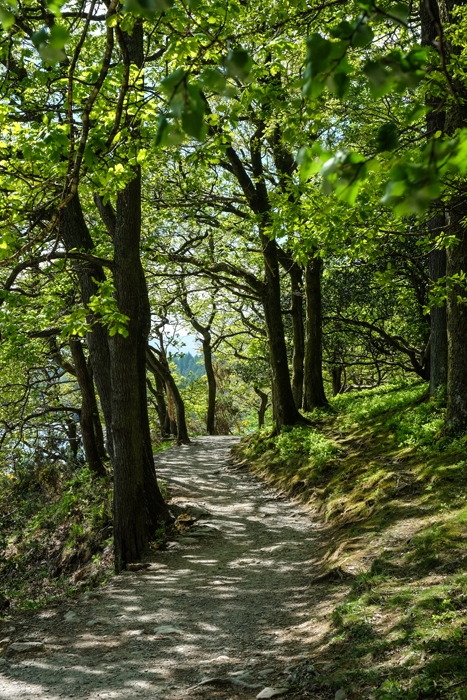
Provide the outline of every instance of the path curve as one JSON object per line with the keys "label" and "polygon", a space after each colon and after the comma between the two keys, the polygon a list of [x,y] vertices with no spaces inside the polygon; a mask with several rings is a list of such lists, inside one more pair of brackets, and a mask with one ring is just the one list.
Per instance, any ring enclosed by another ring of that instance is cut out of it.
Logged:
{"label": "path curve", "polygon": [[[171,449],[157,456],[158,476],[166,480],[176,503],[194,503],[209,513],[164,552],[154,553],[149,569],[118,575],[96,593],[86,594],[75,602],[16,617],[0,630],[1,637],[7,635],[14,641],[43,641],[46,649],[41,654],[9,655],[0,664],[0,700],[110,699],[179,700],[186,698],[252,699],[266,686],[280,687],[289,682],[295,666],[306,670],[311,651],[326,631],[327,602],[319,597],[310,582],[318,560],[317,550],[322,537],[319,523],[294,503],[275,494],[254,477],[229,465],[228,458],[236,437],[205,437],[196,439],[192,445]],[[291,690],[285,697],[307,698],[312,695]],[[192,687],[210,678],[221,678],[219,683]]]}

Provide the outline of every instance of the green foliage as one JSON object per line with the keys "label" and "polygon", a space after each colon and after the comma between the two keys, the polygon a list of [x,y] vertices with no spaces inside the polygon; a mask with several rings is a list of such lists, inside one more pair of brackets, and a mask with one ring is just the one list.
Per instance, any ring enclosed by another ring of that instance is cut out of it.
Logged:
{"label": "green foliage", "polygon": [[15,477],[3,478],[0,484],[0,520],[3,526],[0,547],[1,556],[0,571],[3,592],[11,601],[14,607],[38,607],[52,600],[74,592],[84,585],[95,585],[107,577],[112,563],[110,549],[112,530],[112,483],[107,479],[96,480],[87,467],[81,468],[71,475],[69,470],[62,471],[49,468],[41,473],[25,469],[24,473]]}
{"label": "green foliage", "polygon": [[[332,400],[337,414],[313,415],[315,430],[339,448],[338,456],[323,462],[319,471],[286,441],[286,454],[279,452],[287,433],[274,437],[265,432],[246,438],[238,449],[238,456],[249,461],[253,469],[274,484],[309,502],[327,518],[332,537],[321,562],[328,567],[327,581],[339,601],[332,610],[330,629],[322,633],[314,660],[327,665],[326,686],[336,690],[347,684],[358,696],[365,689],[380,700],[393,698],[459,700],[467,675],[466,655],[467,589],[466,567],[467,477],[464,440],[434,436],[444,411],[445,396],[443,390],[433,399],[424,398],[425,384],[393,385],[341,395]],[[319,692],[321,679],[319,675],[310,682],[309,690]]]}
{"label": "green foliage", "polygon": [[275,439],[274,443],[275,447],[278,451],[280,458],[285,460],[290,458],[309,457],[314,467],[318,468],[338,452],[336,445],[319,431],[301,426],[297,426],[290,429],[283,428],[280,435]]}

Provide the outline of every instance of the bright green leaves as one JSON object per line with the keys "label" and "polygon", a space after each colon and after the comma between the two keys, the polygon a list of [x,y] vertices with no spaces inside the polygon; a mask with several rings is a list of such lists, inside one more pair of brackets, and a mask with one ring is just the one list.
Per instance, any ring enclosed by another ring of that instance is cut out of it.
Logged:
{"label": "bright green leaves", "polygon": [[319,143],[315,143],[311,148],[307,147],[302,147],[297,154],[296,160],[299,166],[300,180],[302,182],[306,182],[311,176],[320,172],[324,162],[329,159],[330,154],[323,150]]}
{"label": "bright green leaves", "polygon": [[[348,55],[351,50],[358,49],[367,51],[375,42],[375,33],[367,20],[375,21],[384,17],[397,24],[406,24],[409,13],[409,7],[403,3],[396,3],[384,11],[372,2],[359,3],[365,12],[352,22],[344,20],[329,29],[329,34],[334,40],[325,37],[319,33],[313,33],[307,39],[307,52],[303,82],[303,95],[316,99],[327,88],[341,100],[347,95],[350,85],[350,78],[355,69],[349,62]],[[392,90],[401,93],[408,89],[416,89],[424,77],[427,56],[425,49],[416,46],[405,54],[398,50],[391,51],[388,55],[367,60],[363,67],[363,73],[367,78],[372,96],[378,98]]]}
{"label": "bright green leaves", "polygon": [[364,23],[363,19],[360,19],[356,26],[351,38],[351,45],[355,48],[363,48],[369,45],[373,41],[374,35],[373,31],[368,24]]}
{"label": "bright green leaves", "polygon": [[44,63],[49,65],[53,65],[65,59],[65,55],[64,48],[70,37],[69,30],[65,27],[60,25],[54,24],[50,30],[44,27],[37,31],[32,36],[32,40],[40,55]]}
{"label": "bright green leaves", "polygon": [[451,139],[447,141],[437,138],[426,144],[416,159],[412,156],[407,155],[394,164],[391,170],[382,203],[392,208],[395,216],[402,216],[410,214],[420,215],[427,211],[432,201],[438,198],[442,195],[444,187],[443,180],[446,175],[464,175],[467,171],[467,130],[462,130],[455,139]]}
{"label": "bright green leaves", "polygon": [[125,0],[123,7],[124,13],[130,13],[136,16],[152,19],[163,12],[169,9],[173,6],[173,0]]}
{"label": "bright green leaves", "polygon": [[323,191],[327,194],[334,192],[338,198],[353,206],[356,200],[361,185],[367,174],[366,158],[361,154],[353,152],[338,151],[333,157],[326,161],[321,170],[322,182]]}
{"label": "bright green leaves", "polygon": [[410,12],[410,6],[404,3],[398,2],[394,5],[389,7],[386,13],[387,17],[396,21],[396,23],[407,24],[409,18]]}
{"label": "bright green leaves", "polygon": [[416,89],[424,78],[427,55],[425,50],[419,47],[415,47],[405,54],[397,50],[391,51],[387,56],[368,61],[364,66],[363,71],[367,78],[372,96],[376,98],[383,96],[392,90],[401,93],[408,89]]}
{"label": "bright green leaves", "polygon": [[7,31],[14,25],[15,19],[14,11],[17,10],[17,4],[16,0],[7,0],[0,4],[0,22],[4,30]]}
{"label": "bright green leaves", "polygon": [[129,334],[128,327],[129,317],[119,312],[115,296],[115,290],[112,280],[107,280],[100,282],[93,280],[98,286],[98,290],[97,294],[93,295],[86,307],[78,306],[74,307],[69,314],[61,319],[62,330],[61,335],[66,338],[72,336],[84,337],[87,333],[91,331],[93,323],[98,323],[106,327],[110,336],[115,336],[117,333],[127,338]]}
{"label": "bright green leaves", "polygon": [[399,132],[397,126],[394,122],[388,122],[379,127],[376,137],[377,152],[391,151],[398,147],[399,140]]}
{"label": "bright green leaves", "polygon": [[14,235],[7,230],[3,230],[0,236],[0,260],[10,257],[16,248]]}
{"label": "bright green leaves", "polygon": [[362,16],[352,25],[347,21],[343,21],[330,30],[330,34],[339,40],[334,41],[324,38],[320,33],[314,33],[307,38],[307,52],[303,91],[304,95],[313,98],[318,97],[326,87],[341,100],[345,97],[350,85],[350,75],[353,69],[346,57],[349,46],[358,47],[364,47],[373,40],[373,31],[365,22]]}
{"label": "bright green leaves", "polygon": [[322,189],[325,194],[333,193],[340,199],[350,205],[354,205],[360,188],[367,175],[367,161],[363,155],[355,152],[347,152],[340,150],[332,155],[324,149],[316,142],[312,148],[302,148],[297,155],[297,161],[300,167],[300,178],[301,182],[307,181],[311,175],[320,173],[322,180]]}
{"label": "bright green leaves", "polygon": [[[189,82],[187,73],[184,69],[179,68],[164,79],[161,84],[162,89],[168,99],[172,115],[175,119],[180,120],[183,131],[188,135],[200,141],[204,139],[207,129],[204,119],[206,108],[206,103],[198,86]],[[155,141],[157,145],[165,143],[171,127],[165,117],[161,117]]]}
{"label": "bright green leaves", "polygon": [[253,60],[247,51],[240,46],[229,51],[224,63],[226,69],[229,75],[244,82],[248,79],[250,73],[253,66]]}
{"label": "bright green leaves", "polygon": [[[303,88],[303,95],[316,99],[323,91],[325,87],[326,78],[331,74],[335,66],[331,65],[332,58],[341,42],[332,42],[324,38],[318,33],[314,33],[306,39],[307,50],[306,65],[304,76],[305,82]],[[342,41],[343,49],[340,54],[345,54],[346,46]]]}

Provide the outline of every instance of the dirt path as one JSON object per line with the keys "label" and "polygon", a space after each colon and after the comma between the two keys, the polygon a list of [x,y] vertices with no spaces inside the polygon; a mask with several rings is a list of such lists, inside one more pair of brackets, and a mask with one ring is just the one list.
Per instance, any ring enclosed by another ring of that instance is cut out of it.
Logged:
{"label": "dirt path", "polygon": [[[126,698],[177,700],[184,698],[218,698],[223,700],[255,698],[265,686],[282,688],[319,669],[312,669],[311,654],[325,643],[328,630],[326,615],[345,589],[309,585],[318,563],[317,551],[324,534],[318,523],[292,502],[280,498],[251,476],[228,466],[227,459],[235,438],[198,438],[192,446],[173,449],[158,456],[157,472],[167,481],[177,503],[193,503],[207,511],[194,527],[164,552],[156,552],[148,569],[117,576],[95,594],[84,595],[75,603],[18,616],[1,627],[0,638],[8,635],[12,642],[29,641],[44,642],[44,651],[0,655],[0,700],[51,698],[81,699]],[[333,698],[335,693],[311,694],[291,688],[285,698]],[[214,677],[220,681],[192,689],[198,683]]]}

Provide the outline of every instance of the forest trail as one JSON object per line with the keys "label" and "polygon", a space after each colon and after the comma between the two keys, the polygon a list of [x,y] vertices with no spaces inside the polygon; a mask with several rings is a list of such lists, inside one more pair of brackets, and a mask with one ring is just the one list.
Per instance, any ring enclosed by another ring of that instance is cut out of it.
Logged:
{"label": "forest trail", "polygon": [[[334,698],[331,689],[312,694],[297,689],[296,682],[318,672],[326,674],[325,645],[330,642],[329,613],[348,589],[345,585],[310,584],[318,571],[319,553],[327,532],[306,510],[269,489],[256,478],[229,465],[229,453],[237,438],[225,437],[199,437],[189,446],[171,449],[157,456],[158,475],[166,480],[175,504],[191,503],[207,511],[190,530],[168,546],[167,550],[154,552],[148,568],[114,577],[102,588],[60,606],[15,615],[14,619],[1,624],[0,638],[9,637],[12,642],[32,641],[44,643],[44,651],[0,654],[0,700],[74,699],[110,699],[179,700],[183,698],[231,700],[254,698],[266,687],[289,689],[284,698]],[[319,647],[322,666],[313,666],[312,655]],[[193,687],[208,679],[220,679],[214,683]]]}

